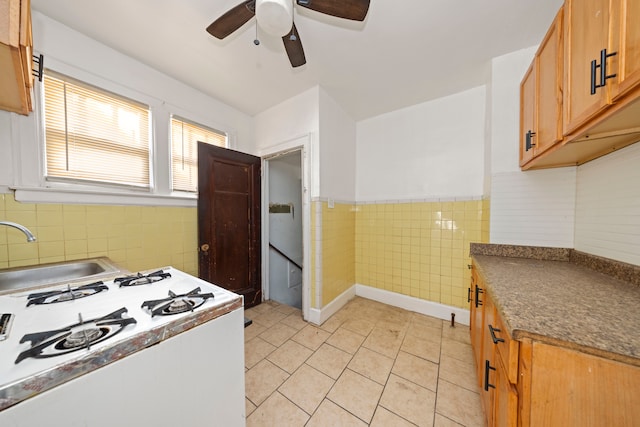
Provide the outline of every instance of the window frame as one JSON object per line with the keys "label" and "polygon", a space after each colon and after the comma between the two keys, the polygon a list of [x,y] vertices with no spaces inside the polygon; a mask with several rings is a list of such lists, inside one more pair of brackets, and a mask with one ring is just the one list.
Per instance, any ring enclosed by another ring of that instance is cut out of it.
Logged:
{"label": "window frame", "polygon": [[[213,133],[224,135],[225,143],[223,148],[229,148],[229,134],[226,132],[201,124],[177,114],[172,113],[169,118],[169,140],[170,162],[170,183],[172,192],[176,193],[185,194],[197,195],[199,191],[191,191],[174,188],[173,173],[173,164],[174,160],[173,153],[174,142],[173,137],[173,120],[176,120],[204,130]],[[197,162],[195,166],[197,167]]]}
{"label": "window frame", "polygon": [[59,73],[49,69],[45,69],[44,75],[57,80],[74,85],[83,89],[88,90],[123,101],[127,104],[136,106],[145,110],[148,115],[147,130],[147,137],[148,143],[146,149],[146,154],[148,165],[146,169],[148,182],[147,184],[141,184],[111,181],[107,179],[94,179],[75,177],[68,177],[57,175],[49,175],[49,170],[48,166],[49,162],[47,149],[46,130],[46,115],[44,105],[45,101],[46,103],[44,77],[40,87],[40,91],[42,98],[42,106],[40,123],[43,129],[43,154],[42,159],[44,168],[43,173],[45,182],[58,182],[70,184],[76,184],[118,189],[126,189],[143,192],[153,192],[154,183],[153,178],[153,157],[152,153],[153,143],[153,114],[150,106],[147,104],[79,80],[75,78]]}
{"label": "window frame", "polygon": [[[197,99],[191,110],[146,94],[119,83],[113,78],[106,78],[48,56],[47,67],[53,71],[84,83],[149,106],[151,112],[150,175],[152,187],[143,189],[89,182],[70,182],[46,181],[45,176],[45,150],[43,113],[44,109],[43,84],[36,79],[33,86],[34,100],[34,110],[29,116],[10,114],[10,165],[12,171],[12,182],[9,182],[4,191],[14,190],[16,200],[26,203],[71,203],[116,205],[197,207],[197,194],[172,190],[171,166],[170,117],[174,115],[227,134],[227,148],[234,149],[236,145],[237,130],[220,122],[216,122],[194,110],[209,105],[207,98]],[[225,118],[227,113],[223,110],[221,114]]]}

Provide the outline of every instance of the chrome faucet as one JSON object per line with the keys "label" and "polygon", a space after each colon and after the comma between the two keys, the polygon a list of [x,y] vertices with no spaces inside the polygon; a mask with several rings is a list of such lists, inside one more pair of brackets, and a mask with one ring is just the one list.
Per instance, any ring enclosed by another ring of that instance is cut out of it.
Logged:
{"label": "chrome faucet", "polygon": [[28,242],[32,242],[36,241],[36,237],[32,234],[30,230],[23,226],[19,224],[13,222],[5,221],[0,221],[0,225],[5,225],[7,226],[16,228],[23,232],[26,236]]}

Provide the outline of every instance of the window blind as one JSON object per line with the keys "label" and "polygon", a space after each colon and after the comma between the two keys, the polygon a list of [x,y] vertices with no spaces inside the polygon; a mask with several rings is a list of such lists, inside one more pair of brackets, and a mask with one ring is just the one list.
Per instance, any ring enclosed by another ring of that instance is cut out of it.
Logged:
{"label": "window blind", "polygon": [[44,78],[46,173],[47,178],[61,178],[122,184],[144,187],[150,187],[150,116],[149,107],[139,103],[56,74],[48,73]]}
{"label": "window blind", "polygon": [[174,191],[178,191],[197,192],[198,177],[197,166],[197,143],[199,141],[222,147],[227,147],[227,139],[226,134],[203,126],[192,123],[175,116],[171,120],[172,162],[172,185]]}

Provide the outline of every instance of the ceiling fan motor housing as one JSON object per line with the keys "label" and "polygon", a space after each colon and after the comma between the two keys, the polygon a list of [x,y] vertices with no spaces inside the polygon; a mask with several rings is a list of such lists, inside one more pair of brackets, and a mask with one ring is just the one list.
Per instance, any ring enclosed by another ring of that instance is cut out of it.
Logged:
{"label": "ceiling fan motor housing", "polygon": [[256,18],[261,29],[274,36],[282,37],[290,32],[293,24],[293,4],[292,0],[256,0],[255,7]]}

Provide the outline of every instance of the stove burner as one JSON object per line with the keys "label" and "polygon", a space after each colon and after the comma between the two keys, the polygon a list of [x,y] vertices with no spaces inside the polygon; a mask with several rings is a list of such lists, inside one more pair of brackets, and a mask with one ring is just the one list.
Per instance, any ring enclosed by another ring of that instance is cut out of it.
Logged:
{"label": "stove burner", "polygon": [[169,296],[170,297],[158,300],[150,300],[142,303],[141,307],[149,309],[153,318],[156,315],[170,315],[182,313],[189,311],[193,311],[197,308],[204,304],[207,299],[214,298],[213,293],[200,293],[201,289],[198,287],[193,290],[185,294],[177,295],[173,292],[169,290]]}
{"label": "stove burner", "polygon": [[55,346],[56,349],[68,349],[80,347],[89,347],[89,345],[105,335],[109,332],[109,328],[88,328],[74,332],[62,340],[58,341]]}
{"label": "stove burner", "polygon": [[119,283],[119,287],[124,287],[135,286],[154,283],[162,280],[166,278],[171,277],[171,274],[163,272],[163,270],[161,270],[145,275],[138,273],[133,276],[128,276],[114,279],[114,283]]}
{"label": "stove burner", "polygon": [[69,301],[94,295],[100,292],[108,290],[108,287],[101,281],[72,288],[68,284],[66,289],[56,290],[30,294],[27,296],[28,300],[27,307],[31,305],[38,305],[55,303]]}
{"label": "stove burner", "polygon": [[99,343],[108,339],[122,331],[127,325],[137,323],[134,318],[126,318],[122,316],[128,311],[124,307],[116,311],[100,318],[84,321],[79,313],[79,323],[56,330],[27,334],[22,337],[19,343],[31,342],[32,347],[18,355],[15,364],[29,357],[38,358],[48,358],[73,352],[85,348],[89,350],[91,345]]}

